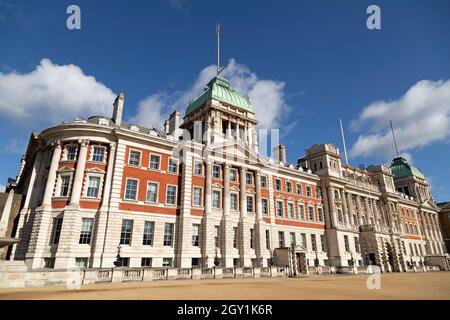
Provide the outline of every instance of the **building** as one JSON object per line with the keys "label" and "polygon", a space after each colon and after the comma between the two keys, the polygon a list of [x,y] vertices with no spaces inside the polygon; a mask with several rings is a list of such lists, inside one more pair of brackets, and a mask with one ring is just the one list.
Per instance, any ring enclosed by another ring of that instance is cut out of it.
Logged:
{"label": "building", "polygon": [[450,250],[450,202],[444,202],[438,204],[441,210],[440,209],[439,217],[441,225],[442,230],[442,234],[444,238],[444,242],[446,246],[448,253]]}
{"label": "building", "polygon": [[247,97],[233,90],[226,79],[216,76],[211,80],[203,93],[189,104],[182,123],[179,112],[173,112],[162,130],[127,124],[122,119],[124,95],[120,94],[114,103],[113,117],[97,116],[62,124],[32,135],[19,173],[16,193],[22,194],[23,200],[15,236],[21,240],[11,249],[11,259],[24,260],[29,268],[113,267],[115,262],[131,267],[201,267],[266,266],[283,260],[276,255],[280,248],[292,248],[294,254],[297,272],[304,272],[307,266],[337,266],[377,264],[385,271],[404,271],[413,266],[428,263],[446,267],[445,249],[438,219],[439,209],[433,201],[423,174],[403,158],[394,159],[391,167],[380,165],[362,169],[342,164],[338,148],[331,144],[313,145],[295,165],[286,163],[285,146],[276,146],[272,158],[261,155],[255,128],[257,123],[251,102]]}

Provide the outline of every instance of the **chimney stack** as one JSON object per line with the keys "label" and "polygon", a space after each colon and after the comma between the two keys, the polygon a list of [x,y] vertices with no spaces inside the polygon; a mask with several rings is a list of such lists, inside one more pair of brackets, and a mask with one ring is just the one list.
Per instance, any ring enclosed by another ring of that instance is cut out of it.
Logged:
{"label": "chimney stack", "polygon": [[114,104],[113,117],[112,119],[117,126],[120,126],[122,121],[123,108],[124,102],[124,95],[123,93],[119,93],[119,94],[116,98]]}
{"label": "chimney stack", "polygon": [[273,153],[274,159],[278,161],[278,162],[282,161],[280,162],[286,163],[286,148],[284,144],[279,144],[281,145],[278,145],[273,148]]}
{"label": "chimney stack", "polygon": [[169,127],[168,134],[171,135],[180,127],[180,112],[178,111],[174,111],[169,117]]}

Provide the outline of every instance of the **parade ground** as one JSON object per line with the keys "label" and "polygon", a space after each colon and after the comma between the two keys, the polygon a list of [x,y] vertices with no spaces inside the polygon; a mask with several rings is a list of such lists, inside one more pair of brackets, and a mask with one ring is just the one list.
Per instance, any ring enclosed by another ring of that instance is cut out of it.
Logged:
{"label": "parade ground", "polygon": [[[429,272],[425,273],[398,273],[382,274],[378,284],[370,280],[368,275],[338,275],[314,277],[292,278],[231,279],[217,280],[179,280],[82,285],[80,289],[63,286],[38,287],[30,288],[0,288],[0,300],[33,299],[76,299],[96,300],[111,299],[131,300],[138,299],[160,299],[183,300],[210,299],[214,300],[251,299],[265,300],[280,299],[294,300],[319,299],[343,299],[347,300],[374,299],[437,299],[450,300],[450,272]],[[368,278],[371,284],[368,289]]]}

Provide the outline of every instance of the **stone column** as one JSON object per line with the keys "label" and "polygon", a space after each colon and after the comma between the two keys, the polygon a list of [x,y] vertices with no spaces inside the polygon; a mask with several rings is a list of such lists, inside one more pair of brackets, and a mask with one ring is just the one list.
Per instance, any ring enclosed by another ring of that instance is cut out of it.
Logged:
{"label": "stone column", "polygon": [[[357,213],[360,223],[360,225],[363,225],[364,223],[362,211],[361,202],[361,198],[358,194],[356,197],[356,201]],[[367,214],[366,217],[367,219]]]}
{"label": "stone column", "polygon": [[226,138],[229,139],[230,139],[232,135],[231,134],[231,122],[229,118],[228,120],[228,126],[226,132]]}
{"label": "stone column", "polygon": [[51,200],[53,195],[56,178],[57,172],[58,167],[61,156],[61,146],[59,141],[58,140],[55,144],[55,148],[54,149],[50,167],[47,178],[47,182],[46,184],[45,191],[42,203],[43,207],[51,207]]}
{"label": "stone column", "polygon": [[246,193],[246,177],[247,169],[243,167],[241,167],[240,172],[240,213],[241,217],[246,215],[247,213]]}
{"label": "stone column", "polygon": [[341,198],[342,202],[343,214],[345,224],[350,225],[351,223],[350,217],[349,216],[349,212],[347,206],[347,202],[346,193],[344,189],[341,192]]}
{"label": "stone column", "polygon": [[349,223],[352,225],[354,225],[353,217],[354,211],[354,209],[352,201],[352,194],[350,193],[346,193],[346,197],[347,205],[349,216]]}
{"label": "stone column", "polygon": [[58,167],[61,156],[61,146],[60,141],[56,141],[53,145],[54,149],[50,166],[47,177],[47,181],[43,198],[42,206],[36,209],[35,216],[31,233],[29,245],[26,255],[26,263],[29,268],[42,268],[43,264],[42,253],[44,249],[48,244],[52,225],[52,200]]}
{"label": "stone column", "polygon": [[335,227],[337,222],[336,215],[336,211],[334,193],[334,191],[330,186],[328,194],[329,200],[330,206],[329,204],[330,210],[330,216],[333,226],[334,227]]}
{"label": "stone column", "polygon": [[240,262],[242,267],[251,265],[249,256],[250,244],[249,238],[250,228],[248,224],[247,218],[246,185],[246,177],[247,169],[241,166],[240,171],[240,208],[239,231],[239,246]]}
{"label": "stone column", "polygon": [[255,175],[256,204],[255,235],[255,253],[258,260],[258,266],[262,267],[264,263],[263,260],[263,254],[265,246],[265,233],[264,222],[262,218],[262,212],[261,189],[261,173],[259,169]]}
{"label": "stone column", "polygon": [[262,210],[261,191],[261,172],[259,171],[257,171],[255,175],[255,187],[256,195],[255,200],[256,218],[259,220],[263,219],[262,218]]}
{"label": "stone column", "polygon": [[209,214],[212,213],[212,192],[211,188],[212,182],[212,161],[208,160],[206,162],[206,167],[205,188],[205,214]]}
{"label": "stone column", "polygon": [[230,205],[230,184],[229,186],[230,178],[230,165],[226,163],[224,166],[224,180],[223,211],[222,222],[220,235],[221,239],[221,261],[222,259],[221,267],[233,267],[233,238],[234,234],[233,229],[233,222],[231,218]]}
{"label": "stone column", "polygon": [[80,151],[78,155],[77,163],[76,168],[71,196],[70,205],[79,205],[83,184],[85,167],[87,154],[87,150],[89,141],[85,140],[82,140],[80,146]]}
{"label": "stone column", "polygon": [[[7,237],[7,231],[10,214],[13,202],[14,196],[14,188],[11,188],[8,193],[7,199],[4,207],[2,215],[0,219],[0,238],[5,237]],[[1,252],[0,250],[0,254],[1,256]]]}
{"label": "stone column", "polygon": [[93,253],[92,267],[96,268],[99,267],[103,267],[103,256],[105,248],[106,236],[109,219],[109,210],[110,196],[112,185],[112,179],[114,171],[115,153],[116,143],[110,143],[108,155],[108,162],[103,191],[102,201],[100,209],[95,221],[94,233],[93,242],[91,250]]}

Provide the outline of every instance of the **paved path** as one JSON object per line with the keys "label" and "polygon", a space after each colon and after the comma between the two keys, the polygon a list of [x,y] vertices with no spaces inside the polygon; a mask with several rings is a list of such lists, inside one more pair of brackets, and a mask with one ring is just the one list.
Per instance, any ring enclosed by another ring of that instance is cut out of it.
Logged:
{"label": "paved path", "polygon": [[11,299],[123,299],[246,299],[405,299],[443,299],[450,300],[450,272],[429,272],[427,273],[397,273],[381,275],[381,289],[368,290],[367,285],[368,275],[342,275],[302,278],[272,278],[250,279],[198,280],[181,280],[89,285],[82,286],[80,290],[71,290],[63,286],[58,286],[34,288],[20,288],[8,289],[0,288],[0,300]]}

